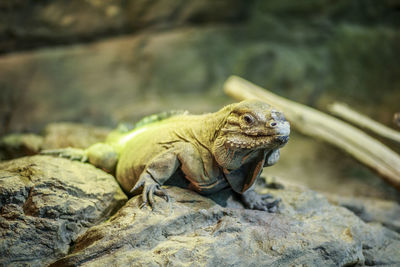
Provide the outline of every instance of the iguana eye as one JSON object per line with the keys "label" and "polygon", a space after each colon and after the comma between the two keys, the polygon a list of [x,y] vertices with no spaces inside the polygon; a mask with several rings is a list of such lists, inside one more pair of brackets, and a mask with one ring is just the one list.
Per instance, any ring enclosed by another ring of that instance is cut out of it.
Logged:
{"label": "iguana eye", "polygon": [[254,123],[254,117],[249,114],[245,114],[243,117],[243,119],[247,124],[251,124]]}

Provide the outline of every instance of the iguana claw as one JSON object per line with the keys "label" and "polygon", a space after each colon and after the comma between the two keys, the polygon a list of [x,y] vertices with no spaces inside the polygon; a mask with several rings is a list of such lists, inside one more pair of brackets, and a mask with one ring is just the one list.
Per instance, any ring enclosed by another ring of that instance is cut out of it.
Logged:
{"label": "iguana claw", "polygon": [[154,196],[155,194],[156,196],[163,197],[168,203],[170,199],[168,193],[164,190],[166,189],[162,189],[160,185],[153,180],[153,179],[146,177],[147,178],[140,179],[136,184],[130,191],[130,193],[134,193],[135,191],[137,192],[140,188],[144,188],[142,190],[142,203],[139,208],[142,208],[148,205],[150,208],[154,208],[155,203]]}
{"label": "iguana claw", "polygon": [[254,190],[250,190],[241,195],[242,201],[245,206],[250,209],[266,211],[272,213],[276,212],[278,210],[279,204],[281,201],[281,199],[269,200],[274,197],[270,194],[259,194],[254,191]]}

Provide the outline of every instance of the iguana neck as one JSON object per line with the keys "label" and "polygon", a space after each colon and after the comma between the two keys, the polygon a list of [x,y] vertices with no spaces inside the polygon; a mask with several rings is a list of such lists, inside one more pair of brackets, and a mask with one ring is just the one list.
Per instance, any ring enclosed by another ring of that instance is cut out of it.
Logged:
{"label": "iguana neck", "polygon": [[192,133],[194,138],[205,146],[209,149],[211,149],[215,141],[218,136],[220,131],[224,125],[229,114],[229,110],[223,109],[217,112],[206,114],[199,116],[198,120],[196,120],[196,125],[193,129]]}

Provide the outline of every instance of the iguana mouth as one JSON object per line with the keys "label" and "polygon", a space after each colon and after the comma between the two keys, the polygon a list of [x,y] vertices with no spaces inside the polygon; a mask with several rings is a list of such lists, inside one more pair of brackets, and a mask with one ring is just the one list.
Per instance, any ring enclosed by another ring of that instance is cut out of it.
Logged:
{"label": "iguana mouth", "polygon": [[246,148],[250,149],[256,147],[262,146],[269,142],[267,141],[269,140],[257,141],[253,143],[240,142],[235,142],[228,140],[226,143],[229,147],[234,148]]}
{"label": "iguana mouth", "polygon": [[[259,135],[254,136],[252,135],[247,135],[246,133],[245,138],[240,138],[243,140],[238,140],[234,140],[227,138],[226,142],[225,143],[228,147],[233,148],[251,149],[254,148],[262,148],[274,146],[279,146],[287,143],[290,136],[286,135],[277,134]],[[244,140],[242,139],[246,139],[248,140]]]}

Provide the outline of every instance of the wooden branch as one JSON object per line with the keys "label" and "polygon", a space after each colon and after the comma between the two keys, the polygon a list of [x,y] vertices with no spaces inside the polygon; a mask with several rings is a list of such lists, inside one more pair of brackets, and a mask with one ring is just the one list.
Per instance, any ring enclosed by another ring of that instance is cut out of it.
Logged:
{"label": "wooden branch", "polygon": [[379,135],[397,142],[400,143],[400,132],[392,129],[380,123],[375,121],[364,115],[352,109],[343,103],[336,102],[328,106],[328,110],[333,114],[346,120],[353,124],[369,130]]}
{"label": "wooden branch", "polygon": [[389,183],[400,190],[400,156],[384,145],[357,128],[342,121],[334,117],[309,107],[284,98],[276,95],[241,78],[232,75],[224,84],[224,89],[227,94],[238,100],[249,99],[260,99],[283,111],[287,119],[291,122],[291,126],[302,133],[325,141],[342,149],[373,170]]}

